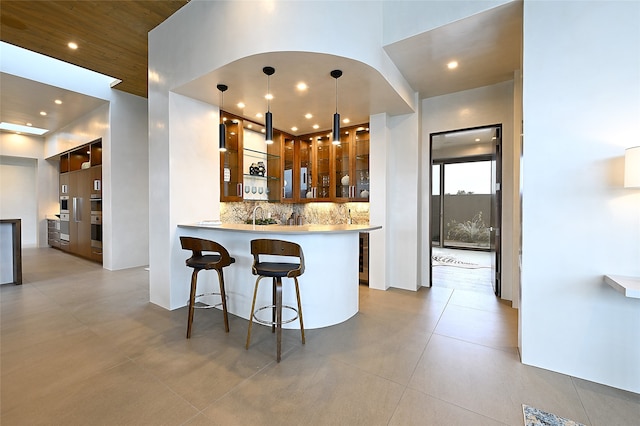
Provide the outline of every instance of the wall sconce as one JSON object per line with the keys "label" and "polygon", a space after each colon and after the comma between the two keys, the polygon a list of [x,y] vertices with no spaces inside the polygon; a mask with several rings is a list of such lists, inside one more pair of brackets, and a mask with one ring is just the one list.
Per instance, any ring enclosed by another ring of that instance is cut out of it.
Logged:
{"label": "wall sconce", "polygon": [[628,148],[625,150],[624,187],[627,188],[640,188],[640,145],[635,147]]}
{"label": "wall sconce", "polygon": [[342,70],[333,70],[330,74],[335,80],[336,90],[335,88],[336,100],[336,111],[333,117],[333,124],[332,131],[333,139],[332,143],[335,145],[340,145],[340,115],[338,112],[338,80],[342,75]]}
{"label": "wall sconce", "polygon": [[[223,121],[221,121],[219,125],[219,152],[226,152],[226,127]],[[220,109],[222,112],[223,104],[223,94],[228,88],[228,86],[223,84],[218,84],[217,87],[220,92],[221,101],[220,102]],[[222,116],[221,119],[222,120]]]}
{"label": "wall sconce", "polygon": [[263,68],[263,72],[267,75],[268,85],[268,89],[266,97],[267,99],[267,111],[265,117],[265,144],[273,144],[273,134],[272,115],[270,111],[270,101],[272,97],[270,90],[270,76],[274,74],[276,70],[272,67],[268,66]]}

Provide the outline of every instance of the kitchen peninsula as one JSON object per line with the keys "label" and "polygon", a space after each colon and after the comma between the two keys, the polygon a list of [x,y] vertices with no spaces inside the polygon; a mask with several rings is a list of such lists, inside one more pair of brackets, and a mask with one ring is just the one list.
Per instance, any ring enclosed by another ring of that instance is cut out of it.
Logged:
{"label": "kitchen peninsula", "polygon": [[[305,271],[299,280],[305,328],[312,329],[334,325],[346,321],[358,312],[358,263],[359,233],[381,229],[381,226],[359,225],[301,225],[295,226],[277,225],[227,224],[201,223],[178,225],[178,236],[189,236],[213,240],[223,245],[237,261],[225,270],[225,283],[228,300],[228,311],[247,320],[251,309],[252,294],[256,277],[251,273],[253,258],[250,252],[250,241],[259,238],[281,239],[295,242],[301,245],[305,260]],[[283,304],[292,306],[296,305],[294,287],[284,284]],[[257,306],[270,304],[271,293],[270,286],[262,286],[258,295]],[[213,274],[204,274],[198,279],[203,281],[204,275],[211,275],[206,281],[214,292],[217,287],[217,277]],[[299,323],[293,322],[282,327],[288,328],[297,328]],[[183,283],[186,293],[188,285],[188,280]],[[188,255],[185,251],[185,260]]]}

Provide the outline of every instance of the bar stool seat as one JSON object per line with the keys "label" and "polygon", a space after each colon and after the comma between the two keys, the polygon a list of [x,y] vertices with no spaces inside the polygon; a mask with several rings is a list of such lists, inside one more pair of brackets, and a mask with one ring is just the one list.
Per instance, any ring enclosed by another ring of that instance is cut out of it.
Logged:
{"label": "bar stool seat", "polygon": [[[304,273],[304,257],[302,249],[298,244],[282,240],[264,239],[251,240],[251,252],[254,258],[252,273],[258,276],[256,280],[249,322],[246,345],[246,349],[249,348],[253,321],[266,325],[271,325],[272,331],[277,333],[277,363],[281,360],[282,325],[299,319],[302,343],[305,344],[304,328],[298,278]],[[256,299],[260,280],[266,277],[272,277],[272,304],[255,309]],[[282,278],[292,278],[295,285],[297,307],[282,305]],[[272,309],[272,317],[270,321],[256,317],[257,313],[267,309]],[[297,257],[297,263],[291,262],[273,262],[273,256],[285,256],[289,258]],[[282,319],[282,309],[294,311],[296,315],[292,318],[287,320]],[[261,256],[269,256],[269,261],[261,261]]]}
{"label": "bar stool seat", "polygon": [[[223,272],[223,268],[232,264],[235,260],[222,245],[213,241],[192,237],[188,237],[182,236],[180,240],[183,249],[192,251],[192,256],[185,261],[186,266],[193,268],[191,280],[190,297],[188,301],[188,313],[187,338],[191,337],[192,326],[195,309],[208,309],[222,306],[225,328],[226,332],[229,332],[229,328],[227,306]],[[219,281],[219,292],[213,292],[197,294],[197,275],[202,270],[210,270],[214,268],[217,272]],[[215,304],[208,304],[198,299],[213,295],[221,296],[221,303]],[[203,252],[218,253],[216,254],[203,254]]]}

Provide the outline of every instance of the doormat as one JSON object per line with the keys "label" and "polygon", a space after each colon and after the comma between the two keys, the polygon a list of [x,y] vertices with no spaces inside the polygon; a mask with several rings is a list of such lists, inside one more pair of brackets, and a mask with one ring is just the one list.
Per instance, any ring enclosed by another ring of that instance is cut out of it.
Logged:
{"label": "doormat", "polygon": [[453,256],[449,255],[432,255],[432,266],[453,266],[457,267],[474,269],[475,268],[487,268],[490,266],[484,266],[473,263],[467,262],[462,261]]}
{"label": "doormat", "polygon": [[565,418],[563,418],[533,407],[523,404],[524,425],[527,426],[586,426],[582,424]]}

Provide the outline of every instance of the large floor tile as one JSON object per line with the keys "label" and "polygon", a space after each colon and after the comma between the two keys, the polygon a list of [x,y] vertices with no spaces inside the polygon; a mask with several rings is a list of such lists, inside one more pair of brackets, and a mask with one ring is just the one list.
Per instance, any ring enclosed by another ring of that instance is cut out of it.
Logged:
{"label": "large floor tile", "polygon": [[15,351],[8,351],[2,354],[1,397],[3,412],[19,406],[28,406],[38,398],[57,393],[64,393],[71,386],[78,382],[126,361],[126,357],[111,347],[90,331],[86,330],[73,334],[40,342]]}
{"label": "large floor tile", "polygon": [[351,367],[333,359],[296,351],[284,362],[271,365],[254,375],[224,397],[202,412],[208,417],[216,420],[216,424],[288,425],[387,425],[402,394],[403,387],[393,382]]}
{"label": "large floor tile", "polygon": [[15,409],[3,413],[1,420],[2,426],[26,425],[179,425],[196,416],[198,411],[151,375],[140,369],[131,362],[127,362],[111,369],[100,372],[80,382],[76,382],[54,392],[26,401]]}
{"label": "large floor tile", "polygon": [[463,408],[411,389],[407,389],[402,398],[389,424],[391,426],[410,426],[414,425],[451,426],[467,426],[471,425],[480,426],[497,426],[505,424],[493,419],[486,417]]}
{"label": "large floor tile", "polygon": [[593,426],[623,426],[640,424],[640,394],[636,394],[618,389],[584,380],[573,378],[578,393],[585,407],[589,420]]}
{"label": "large floor tile", "polygon": [[448,305],[433,333],[496,348],[517,348],[517,311],[514,309],[498,312],[454,305]]}
{"label": "large floor tile", "polygon": [[310,330],[307,334],[307,343],[305,349],[330,357],[365,371],[405,385],[407,384],[422,354],[431,335],[430,333],[414,331],[413,327],[394,322],[381,322],[370,318],[371,314],[361,312],[344,323],[318,331]]}
{"label": "large floor tile", "polygon": [[526,403],[584,423],[587,419],[578,396],[569,377],[539,369],[528,367],[520,363],[517,351],[500,350],[434,334],[428,345],[409,384],[411,388],[507,424],[518,424],[522,422],[522,404]]}

